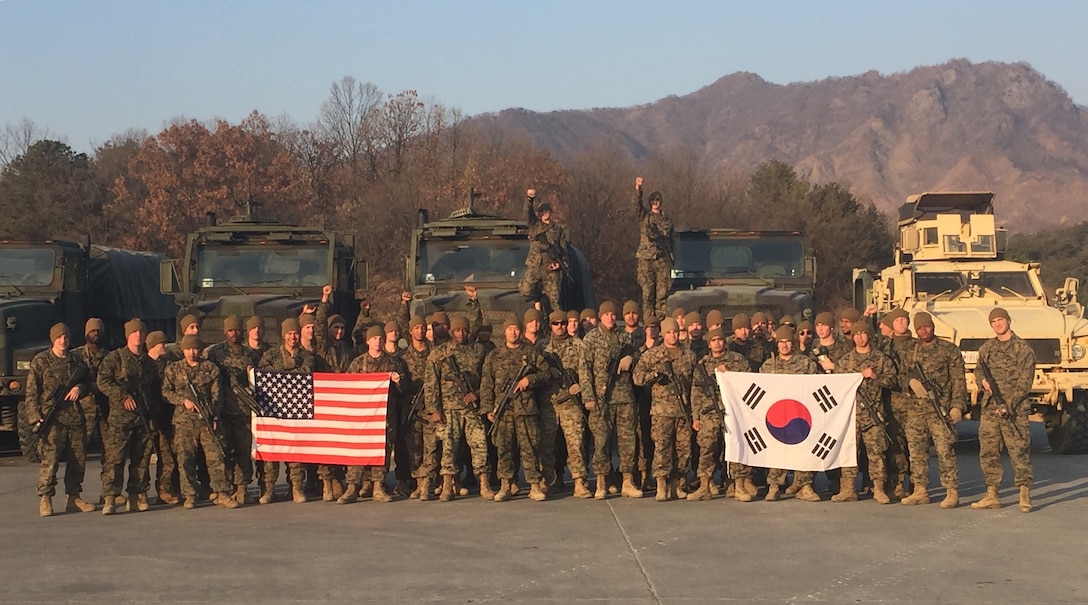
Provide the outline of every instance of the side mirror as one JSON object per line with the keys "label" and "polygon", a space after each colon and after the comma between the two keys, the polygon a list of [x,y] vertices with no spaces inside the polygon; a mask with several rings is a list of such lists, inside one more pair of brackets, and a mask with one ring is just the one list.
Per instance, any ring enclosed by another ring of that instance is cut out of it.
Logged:
{"label": "side mirror", "polygon": [[165,294],[173,294],[180,291],[179,282],[173,261],[169,259],[162,259],[160,263],[159,280],[160,278],[160,291]]}

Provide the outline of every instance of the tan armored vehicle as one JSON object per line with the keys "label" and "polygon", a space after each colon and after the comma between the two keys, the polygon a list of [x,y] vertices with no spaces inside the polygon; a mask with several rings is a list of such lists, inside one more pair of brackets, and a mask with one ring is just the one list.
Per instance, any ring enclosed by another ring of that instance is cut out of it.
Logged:
{"label": "tan armored vehicle", "polygon": [[[967,379],[973,402],[977,401],[977,391],[972,375],[981,343],[994,335],[988,323],[988,314],[996,305],[1004,308],[1011,314],[1013,330],[1033,348],[1037,362],[1031,398],[1034,421],[1045,421],[1050,445],[1058,453],[1088,453],[1088,322],[1083,317],[1084,310],[1077,297],[1078,279],[1068,278],[1049,300],[1039,279],[1039,263],[1020,263],[1004,259],[1007,231],[996,227],[992,192],[944,192],[913,195],[900,207],[898,224],[900,237],[895,254],[895,264],[877,273],[863,269],[854,270],[854,300],[859,309],[875,304],[879,316],[895,308],[903,308],[912,314],[925,310],[933,315],[936,335],[958,345],[968,370]],[[977,406],[973,406],[973,417],[977,418]]]}

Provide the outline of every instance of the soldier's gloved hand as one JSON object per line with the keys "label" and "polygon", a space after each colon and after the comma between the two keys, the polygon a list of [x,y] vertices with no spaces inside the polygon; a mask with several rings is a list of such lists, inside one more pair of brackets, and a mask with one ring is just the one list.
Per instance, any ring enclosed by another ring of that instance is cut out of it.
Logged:
{"label": "soldier's gloved hand", "polygon": [[959,423],[963,418],[963,412],[958,408],[954,407],[949,410],[949,416],[953,423]]}
{"label": "soldier's gloved hand", "polygon": [[624,372],[630,370],[632,366],[634,361],[633,356],[628,355],[623,357],[619,360],[618,367],[619,371]]}
{"label": "soldier's gloved hand", "polygon": [[926,395],[926,391],[921,381],[916,378],[911,378],[908,383],[910,388],[914,395],[920,398],[924,398]]}
{"label": "soldier's gloved hand", "polygon": [[662,385],[667,385],[669,382],[669,378],[666,374],[659,372],[656,376],[654,380],[657,384]]}
{"label": "soldier's gloved hand", "polygon": [[579,384],[575,383],[568,388],[568,393],[573,396],[580,394],[581,389]]}

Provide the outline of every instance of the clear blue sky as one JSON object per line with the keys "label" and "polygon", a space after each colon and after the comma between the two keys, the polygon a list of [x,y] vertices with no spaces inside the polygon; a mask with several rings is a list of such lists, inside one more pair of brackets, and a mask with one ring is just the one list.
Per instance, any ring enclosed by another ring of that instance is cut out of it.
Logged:
{"label": "clear blue sky", "polygon": [[238,121],[255,109],[271,117],[285,113],[302,124],[314,120],[332,82],[346,75],[372,82],[387,93],[409,89],[470,114],[520,107],[541,110],[633,105],[691,92],[735,71],[749,71],[778,84],[877,71],[887,74],[962,57],[974,61],[1026,62],[1064,88],[1080,106],[1088,103],[1088,1],[1012,2],[675,2],[598,1],[558,2],[317,1],[185,0],[180,2],[99,0],[0,0],[0,127],[28,117],[83,152],[129,127],[156,133],[174,117]]}

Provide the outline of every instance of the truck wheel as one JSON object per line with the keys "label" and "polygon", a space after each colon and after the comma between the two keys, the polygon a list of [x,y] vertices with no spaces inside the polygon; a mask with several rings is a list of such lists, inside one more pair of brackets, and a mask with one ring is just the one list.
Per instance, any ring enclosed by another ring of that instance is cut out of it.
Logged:
{"label": "truck wheel", "polygon": [[26,413],[25,400],[21,400],[18,404],[18,435],[20,448],[24,457],[27,461],[35,463],[40,462],[40,455],[37,447],[31,449],[29,445],[32,436]]}
{"label": "truck wheel", "polygon": [[1047,414],[1046,419],[1046,428],[1051,449],[1057,454],[1083,454],[1088,453],[1088,391],[1075,389],[1072,402],[1067,402],[1063,410]]}

